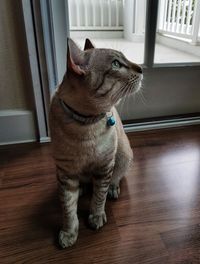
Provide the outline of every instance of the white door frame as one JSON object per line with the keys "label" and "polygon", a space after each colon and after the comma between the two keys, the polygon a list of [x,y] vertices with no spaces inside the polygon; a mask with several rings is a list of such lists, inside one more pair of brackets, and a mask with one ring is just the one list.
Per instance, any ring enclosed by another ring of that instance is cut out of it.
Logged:
{"label": "white door frame", "polygon": [[63,77],[64,73],[66,69],[66,64],[67,42],[67,37],[69,37],[69,27],[68,16],[65,15],[68,14],[68,2],[64,0],[54,1],[56,0],[41,0],[40,2],[42,21],[44,40],[46,55],[50,88],[51,94],[55,90],[55,86],[57,86],[61,81]]}
{"label": "white door frame", "polygon": [[47,116],[45,112],[45,109],[43,93],[43,89],[41,81],[41,77],[40,66],[38,58],[38,53],[36,40],[35,33],[35,29],[33,13],[32,5],[31,0],[22,0],[22,7],[24,23],[26,36],[27,46],[29,58],[29,63],[31,75],[33,92],[34,98],[36,118],[37,128],[37,132],[36,130],[37,137],[40,142],[46,141],[48,137],[47,120]]}
{"label": "white door frame", "polygon": [[[68,10],[67,1],[61,0],[57,1],[53,0],[44,0],[38,1],[26,0],[22,0],[22,7],[25,30],[26,34],[27,46],[29,57],[29,63],[31,74],[34,99],[35,104],[37,131],[36,130],[37,138],[40,142],[47,142],[50,140],[49,136],[48,115],[50,96],[55,90],[56,87],[62,78],[65,70],[67,45],[67,37],[69,36],[68,23],[66,16]],[[56,14],[61,14],[58,16],[54,15]],[[57,41],[58,39],[63,41]]]}

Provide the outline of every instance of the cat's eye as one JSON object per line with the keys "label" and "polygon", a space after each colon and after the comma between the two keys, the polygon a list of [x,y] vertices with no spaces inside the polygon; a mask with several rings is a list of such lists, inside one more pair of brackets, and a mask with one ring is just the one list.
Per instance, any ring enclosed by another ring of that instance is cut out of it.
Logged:
{"label": "cat's eye", "polygon": [[118,60],[114,60],[112,63],[112,67],[113,69],[117,69],[121,68],[121,65],[119,61]]}

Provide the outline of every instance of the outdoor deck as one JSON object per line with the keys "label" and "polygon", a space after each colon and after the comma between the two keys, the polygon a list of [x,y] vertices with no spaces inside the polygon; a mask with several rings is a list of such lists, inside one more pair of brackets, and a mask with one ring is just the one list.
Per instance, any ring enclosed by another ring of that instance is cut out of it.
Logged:
{"label": "outdoor deck", "polygon": [[[97,48],[110,48],[122,51],[129,60],[142,64],[144,60],[144,43],[142,42],[132,42],[122,38],[113,38],[111,39],[91,39],[91,40]],[[155,54],[155,63],[183,63],[200,62],[200,56],[189,53],[182,51],[177,48],[173,48],[160,44],[156,43]],[[79,45],[82,49],[83,48],[85,39],[80,38],[82,39],[74,39]]]}

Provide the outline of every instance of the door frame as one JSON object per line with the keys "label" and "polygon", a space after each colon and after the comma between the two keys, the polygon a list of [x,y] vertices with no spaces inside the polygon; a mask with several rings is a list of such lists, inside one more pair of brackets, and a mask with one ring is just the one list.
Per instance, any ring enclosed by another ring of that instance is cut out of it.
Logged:
{"label": "door frame", "polygon": [[35,109],[35,113],[36,125],[37,127],[35,132],[37,137],[38,141],[45,142],[49,140],[48,127],[47,114],[47,110],[45,107],[45,101],[49,96],[44,96],[45,94],[44,88],[42,82],[41,75],[42,77],[41,65],[39,59],[39,55],[35,27],[35,22],[33,12],[33,6],[31,0],[22,0],[21,2],[23,15],[24,25],[26,37],[26,41],[29,59],[29,64],[31,76],[32,86],[34,99]]}
{"label": "door frame", "polygon": [[[66,58],[66,51],[67,37],[69,36],[68,21],[66,15],[68,11],[67,1],[61,0],[57,1],[49,0],[33,1],[35,0],[22,0],[21,2],[23,15],[24,25],[26,36],[27,47],[29,58],[29,63],[31,74],[34,99],[36,113],[35,116],[37,128],[36,131],[37,138],[39,142],[46,142],[50,141],[50,136],[48,116],[50,101],[51,96],[55,90],[63,75],[65,70]],[[55,12],[61,12],[62,16],[55,17]],[[62,39],[60,46],[56,39]],[[64,30],[65,34],[62,34]],[[58,61],[63,63],[58,63]]]}

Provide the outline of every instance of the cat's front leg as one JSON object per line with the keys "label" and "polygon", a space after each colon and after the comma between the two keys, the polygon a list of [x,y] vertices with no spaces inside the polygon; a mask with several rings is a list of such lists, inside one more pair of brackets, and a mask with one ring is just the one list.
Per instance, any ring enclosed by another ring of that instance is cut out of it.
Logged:
{"label": "cat's front leg", "polygon": [[111,164],[106,166],[106,168],[104,167],[103,171],[96,173],[93,179],[93,193],[90,210],[90,214],[88,219],[90,227],[94,229],[98,229],[104,225],[107,221],[105,210],[106,197],[107,197],[108,190],[112,175],[113,171],[114,163],[113,161]]}
{"label": "cat's front leg", "polygon": [[77,211],[77,206],[79,194],[79,182],[77,177],[68,176],[62,171],[58,169],[57,172],[58,183],[59,191],[59,195],[62,207],[63,220],[62,227],[59,234],[59,243],[62,248],[65,248],[71,246],[76,242],[78,236],[79,220],[78,222]]}

